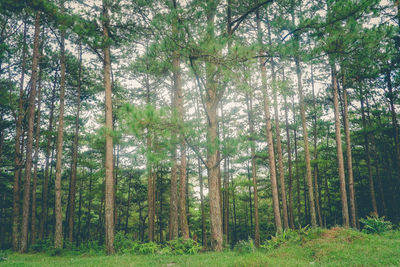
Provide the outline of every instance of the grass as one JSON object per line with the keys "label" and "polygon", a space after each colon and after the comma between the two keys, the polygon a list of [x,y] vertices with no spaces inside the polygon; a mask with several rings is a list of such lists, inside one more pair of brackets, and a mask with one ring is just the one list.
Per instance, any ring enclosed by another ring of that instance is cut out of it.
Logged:
{"label": "grass", "polygon": [[263,250],[247,253],[243,253],[232,251],[217,253],[213,252],[179,256],[165,255],[128,255],[98,256],[85,254],[77,255],[65,253],[61,256],[50,256],[44,253],[30,254],[21,254],[13,253],[8,255],[6,261],[0,262],[0,266],[60,266],[64,267],[79,266],[149,266],[153,267],[160,266],[199,266],[203,267],[214,266],[337,266],[400,266],[400,231],[389,231],[382,235],[365,234],[356,231],[339,228],[331,228],[333,229],[320,231],[317,235],[294,242],[289,241],[281,245],[277,249]]}

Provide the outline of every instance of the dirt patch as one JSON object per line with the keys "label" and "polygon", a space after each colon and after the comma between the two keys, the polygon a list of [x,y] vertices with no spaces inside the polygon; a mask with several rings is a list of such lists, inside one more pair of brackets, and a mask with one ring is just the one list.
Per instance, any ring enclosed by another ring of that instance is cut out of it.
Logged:
{"label": "dirt patch", "polygon": [[322,238],[325,239],[336,239],[340,234],[343,230],[343,228],[338,227],[334,227],[330,229],[323,232],[322,234]]}

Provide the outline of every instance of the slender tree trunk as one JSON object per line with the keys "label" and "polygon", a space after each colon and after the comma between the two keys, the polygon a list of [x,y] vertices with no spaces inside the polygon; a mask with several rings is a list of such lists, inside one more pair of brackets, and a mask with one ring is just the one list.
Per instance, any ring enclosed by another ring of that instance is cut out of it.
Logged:
{"label": "slender tree trunk", "polygon": [[333,90],[333,97],[335,117],[335,130],[337,153],[338,167],[340,186],[340,190],[342,206],[342,223],[344,227],[349,227],[349,218],[348,209],[346,188],[344,168],[344,163],[343,156],[341,135],[340,126],[340,121],[338,93],[338,89],[336,68],[332,62],[331,66],[331,70]]}
{"label": "slender tree trunk", "polygon": [[40,11],[36,12],[35,23],[34,44],[32,66],[31,86],[31,90],[29,98],[28,119],[28,128],[27,143],[26,152],[25,175],[23,202],[22,224],[21,233],[21,243],[20,252],[24,253],[27,252],[28,244],[28,233],[29,215],[30,193],[30,189],[32,161],[33,134],[35,111],[36,83],[38,74],[37,75],[39,56],[39,43],[40,21]]}
{"label": "slender tree trunk", "polygon": [[287,144],[288,162],[288,166],[289,186],[289,220],[290,228],[294,230],[294,218],[293,203],[292,182],[292,156],[290,140],[289,124],[288,119],[288,107],[287,102],[286,95],[284,95],[284,99],[285,117],[286,134],[287,138]]}
{"label": "slender tree trunk", "polygon": [[347,164],[348,172],[349,194],[350,211],[351,219],[351,225],[353,228],[357,228],[356,214],[355,203],[355,195],[354,182],[352,162],[351,140],[350,135],[350,129],[348,111],[348,103],[346,85],[345,74],[343,74],[342,82],[343,86],[343,91],[344,113],[344,123],[346,142]]}
{"label": "slender tree trunk", "polygon": [[129,214],[130,210],[131,198],[131,189],[132,185],[131,179],[132,181],[132,175],[129,176],[128,189],[128,198],[126,210],[125,219],[125,225],[124,230],[126,235],[128,231]]}
{"label": "slender tree trunk", "polygon": [[297,139],[297,133],[296,126],[297,128],[296,119],[296,114],[294,96],[292,96],[293,119],[294,129],[294,137],[295,157],[295,170],[296,184],[297,206],[297,210],[298,222],[300,226],[301,224],[301,214],[300,187],[300,181],[298,167],[298,158]]}
{"label": "slender tree trunk", "polygon": [[26,43],[27,25],[25,20],[24,22],[23,45],[22,58],[21,75],[20,82],[18,108],[18,115],[16,123],[15,149],[15,162],[13,192],[13,212],[12,235],[12,242],[13,250],[17,251],[19,247],[19,233],[20,201],[20,189],[19,185],[20,183],[19,179],[21,171],[22,165],[21,140],[22,131],[23,109],[24,80],[26,64]]}
{"label": "slender tree trunk", "polygon": [[[262,84],[262,88],[264,104],[264,108],[266,124],[266,130],[269,160],[270,174],[273,205],[276,229],[278,232],[282,231],[282,226],[279,207],[278,187],[277,182],[276,176],[275,159],[273,143],[272,131],[270,115],[270,104],[268,95],[266,73],[266,68],[264,64],[264,60],[262,56],[264,51],[260,51],[260,64]],[[262,35],[259,15],[257,11],[257,27],[258,33],[259,43],[262,43]]]}
{"label": "slender tree trunk", "polygon": [[32,195],[32,202],[31,207],[32,205],[31,216],[31,244],[35,244],[36,240],[36,199],[37,183],[39,152],[40,127],[41,107],[41,89],[42,69],[40,69],[39,74],[37,97],[37,107],[38,105],[37,112],[36,133],[35,132],[36,137],[35,142],[35,147],[34,160],[33,158],[34,164],[33,180]]}
{"label": "slender tree trunk", "polygon": [[260,243],[259,219],[258,206],[258,200],[257,177],[257,170],[255,152],[255,138],[254,125],[253,112],[252,91],[247,96],[247,109],[249,125],[249,130],[251,145],[251,159],[252,171],[251,169],[252,177],[253,187],[254,209],[255,231],[254,239],[256,247],[259,247]]}
{"label": "slender tree trunk", "polygon": [[43,240],[45,233],[45,227],[47,219],[48,195],[49,187],[48,189],[49,177],[49,168],[51,153],[52,132],[53,128],[54,109],[55,95],[57,80],[57,69],[55,72],[53,87],[52,92],[50,112],[48,129],[47,130],[48,134],[47,139],[45,159],[45,165],[44,178],[42,190],[42,208],[41,215],[40,228],[39,239]]}
{"label": "slender tree trunk", "polygon": [[362,91],[360,94],[361,111],[363,128],[364,132],[364,143],[365,153],[367,164],[368,173],[369,181],[370,193],[372,208],[373,213],[377,215],[378,215],[378,213],[375,194],[375,188],[372,174],[371,165],[371,158],[369,144],[369,136],[367,127],[366,122],[364,107],[364,102],[363,98],[364,98]]}
{"label": "slender tree trunk", "polygon": [[[280,134],[281,134],[279,122],[279,116],[277,94],[277,89],[275,67],[275,63],[273,58],[271,56],[270,64],[271,68],[272,80],[272,91],[273,97],[274,103],[273,101],[274,114],[275,126],[276,142],[276,146],[278,157],[278,161],[279,175],[281,187],[282,212],[283,220],[283,225],[285,229],[289,229],[289,224],[287,206],[287,202],[285,180],[285,175],[283,165],[283,160],[281,138]],[[269,44],[272,45],[271,31],[269,21],[267,16],[267,24]]]}
{"label": "slender tree trunk", "polygon": [[82,68],[82,48],[79,42],[79,68],[78,81],[76,101],[76,106],[77,108],[75,122],[75,133],[73,143],[73,150],[72,163],[71,176],[69,198],[70,202],[69,203],[69,207],[68,226],[69,232],[68,234],[69,242],[73,242],[74,230],[75,201],[76,187],[77,166],[78,154],[78,146],[80,111],[81,86]]}
{"label": "slender tree trunk", "polygon": [[80,179],[81,183],[80,182],[79,192],[78,209],[78,223],[76,237],[75,236],[77,247],[80,243],[82,238],[81,229],[81,224],[82,206],[82,197],[83,183],[83,179]]}
{"label": "slender tree trunk", "polygon": [[108,0],[102,0],[103,8],[103,21],[102,19],[103,35],[105,45],[103,49],[104,59],[103,65],[105,94],[105,114],[106,120],[105,125],[107,130],[106,137],[105,160],[106,175],[105,176],[105,233],[107,254],[114,254],[114,235],[115,231],[114,218],[114,196],[115,192],[114,188],[113,163],[113,142],[111,132],[113,130],[112,119],[112,96],[111,73],[111,66],[109,36],[109,12],[110,8]]}
{"label": "slender tree trunk", "polygon": [[87,233],[87,239],[85,240],[90,240],[91,219],[91,215],[92,199],[92,169],[90,169],[89,181],[88,198],[88,208],[86,217],[87,219],[86,223]]}
{"label": "slender tree trunk", "polygon": [[297,86],[299,98],[299,102],[301,119],[303,132],[304,148],[305,155],[306,171],[306,179],[308,187],[308,194],[310,211],[311,221],[311,225],[316,228],[317,224],[314,195],[314,190],[312,180],[310,157],[308,138],[306,119],[304,104],[303,90],[302,81],[302,73],[300,65],[300,60],[298,56],[296,56],[295,59],[297,79],[298,86]]}
{"label": "slender tree trunk", "polygon": [[[64,109],[65,87],[65,80],[66,78],[65,73],[66,69],[65,56],[65,30],[61,30],[60,59],[61,72],[60,75],[60,102],[59,113],[58,130],[57,141],[56,164],[55,191],[55,216],[56,220],[55,225],[54,248],[62,248],[63,244],[62,221],[61,183],[62,167],[63,142],[64,126]],[[61,7],[61,12],[64,13],[64,2],[62,2]]]}
{"label": "slender tree trunk", "polygon": [[324,224],[322,220],[322,214],[320,204],[320,199],[318,177],[318,161],[317,132],[317,114],[315,97],[314,78],[314,74],[313,67],[311,64],[311,82],[312,86],[313,106],[314,112],[313,116],[313,120],[314,150],[314,161],[315,159],[314,168],[314,179],[315,195],[316,209],[320,226],[323,226]]}

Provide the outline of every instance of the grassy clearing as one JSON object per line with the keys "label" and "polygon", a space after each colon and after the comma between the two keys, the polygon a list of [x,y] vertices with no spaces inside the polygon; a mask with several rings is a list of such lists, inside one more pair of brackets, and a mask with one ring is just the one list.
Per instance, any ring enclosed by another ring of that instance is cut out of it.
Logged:
{"label": "grassy clearing", "polygon": [[249,253],[230,251],[219,253],[214,252],[175,256],[171,255],[130,255],[98,256],[85,254],[75,255],[66,252],[61,256],[50,256],[44,253],[30,254],[9,254],[6,261],[0,262],[0,266],[60,266],[64,267],[77,266],[153,266],[199,266],[203,267],[214,266],[400,266],[400,231],[389,231],[382,235],[373,235],[361,233],[356,231],[339,228],[334,228],[322,231],[312,237],[294,242],[289,241],[282,244],[276,249],[260,250]]}

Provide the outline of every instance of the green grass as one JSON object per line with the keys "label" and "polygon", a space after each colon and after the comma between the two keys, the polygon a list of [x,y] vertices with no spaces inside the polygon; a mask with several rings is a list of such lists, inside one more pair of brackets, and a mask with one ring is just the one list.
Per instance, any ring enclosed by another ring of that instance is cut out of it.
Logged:
{"label": "green grass", "polygon": [[0,266],[60,266],[64,267],[79,266],[149,266],[153,267],[162,266],[199,266],[203,267],[214,266],[337,266],[400,266],[400,231],[389,231],[382,235],[376,235],[366,234],[351,230],[346,230],[339,228],[328,229],[311,238],[304,238],[300,241],[293,242],[289,241],[283,244],[279,248],[268,250],[260,250],[250,253],[241,253],[232,251],[219,253],[200,253],[193,255],[174,256],[170,255],[118,255],[112,256],[74,255],[65,252],[62,256],[50,256],[44,253],[30,254],[9,254],[6,261],[0,262]]}

